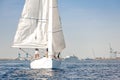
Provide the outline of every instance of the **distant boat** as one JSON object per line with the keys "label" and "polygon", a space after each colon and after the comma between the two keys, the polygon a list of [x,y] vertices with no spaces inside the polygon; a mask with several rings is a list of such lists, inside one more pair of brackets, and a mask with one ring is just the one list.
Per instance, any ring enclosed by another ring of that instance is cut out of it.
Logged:
{"label": "distant boat", "polygon": [[64,58],[64,61],[69,62],[79,62],[80,60],[77,56],[73,55],[74,56],[66,56],[68,57]]}
{"label": "distant boat", "polygon": [[64,37],[63,34],[61,24],[60,17],[58,11],[58,9],[57,0],[26,0],[22,14],[22,15],[20,19],[14,40],[13,46],[11,47],[20,48],[33,48],[44,49],[48,48],[48,58],[46,57],[44,57],[40,59],[34,60],[30,63],[30,67],[33,69],[50,68],[59,68],[61,61],[52,57],[55,56],[57,54],[62,52],[65,47]]}
{"label": "distant boat", "polygon": [[89,60],[87,61],[93,60],[95,59],[87,58],[83,60]]}

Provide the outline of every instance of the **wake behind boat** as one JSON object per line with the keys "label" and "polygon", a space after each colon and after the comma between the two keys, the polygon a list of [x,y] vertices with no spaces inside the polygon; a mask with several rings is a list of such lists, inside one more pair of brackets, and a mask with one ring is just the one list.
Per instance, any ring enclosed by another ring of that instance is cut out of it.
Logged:
{"label": "wake behind boat", "polygon": [[59,68],[61,61],[57,59],[54,58],[55,55],[57,55],[62,52],[65,47],[64,37],[63,34],[62,30],[61,23],[59,15],[58,10],[57,0],[26,0],[21,17],[19,21],[18,28],[16,32],[15,39],[14,37],[14,42],[12,47],[24,49],[22,48],[26,48],[31,49],[31,48],[44,49],[48,48],[48,57],[44,57],[36,60],[34,60],[30,63],[30,67],[33,69],[50,68]]}

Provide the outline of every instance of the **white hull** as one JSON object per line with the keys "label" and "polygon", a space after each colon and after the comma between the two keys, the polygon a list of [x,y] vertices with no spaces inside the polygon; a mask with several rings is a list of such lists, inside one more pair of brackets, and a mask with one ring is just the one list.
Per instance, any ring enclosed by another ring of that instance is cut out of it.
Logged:
{"label": "white hull", "polygon": [[43,58],[32,61],[30,64],[31,69],[55,69],[53,68],[58,69],[60,67],[61,61],[59,60],[54,59],[50,58],[43,57]]}

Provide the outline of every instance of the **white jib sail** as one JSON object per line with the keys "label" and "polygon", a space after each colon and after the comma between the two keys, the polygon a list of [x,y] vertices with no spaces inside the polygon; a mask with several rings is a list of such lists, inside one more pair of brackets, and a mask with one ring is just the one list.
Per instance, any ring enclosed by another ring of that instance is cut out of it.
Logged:
{"label": "white jib sail", "polygon": [[52,33],[53,37],[53,42],[52,40],[53,44],[52,42],[53,45],[53,49],[54,53],[58,53],[62,51],[65,47],[65,43],[63,34],[61,22],[59,14],[58,7],[57,2],[58,4],[57,0],[53,0],[53,35]]}
{"label": "white jib sail", "polygon": [[[18,28],[16,32],[14,40],[13,47],[22,48],[48,48],[48,50],[52,50],[51,51],[50,55],[54,54],[52,53],[57,53],[62,51],[65,47],[65,45],[62,29],[60,20],[58,11],[57,0],[26,0],[21,17],[19,21]],[[49,36],[51,33],[51,39],[50,41],[50,36]],[[52,1],[51,4],[50,6],[50,1]],[[49,28],[51,25],[51,29]],[[52,9],[49,8],[53,7],[52,8]]]}

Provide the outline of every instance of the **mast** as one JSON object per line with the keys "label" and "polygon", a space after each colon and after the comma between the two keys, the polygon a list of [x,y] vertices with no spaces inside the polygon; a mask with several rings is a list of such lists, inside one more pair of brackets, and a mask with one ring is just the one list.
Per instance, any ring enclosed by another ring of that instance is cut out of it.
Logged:
{"label": "mast", "polygon": [[113,50],[111,46],[111,43],[109,43],[109,47],[110,51],[109,50],[110,54],[110,58],[113,58]]}
{"label": "mast", "polygon": [[47,15],[49,15],[48,19],[49,17],[48,22],[49,20],[48,27],[48,56],[51,57],[53,56],[53,52],[52,41],[52,34],[53,20],[53,0],[49,0],[49,14]]}

